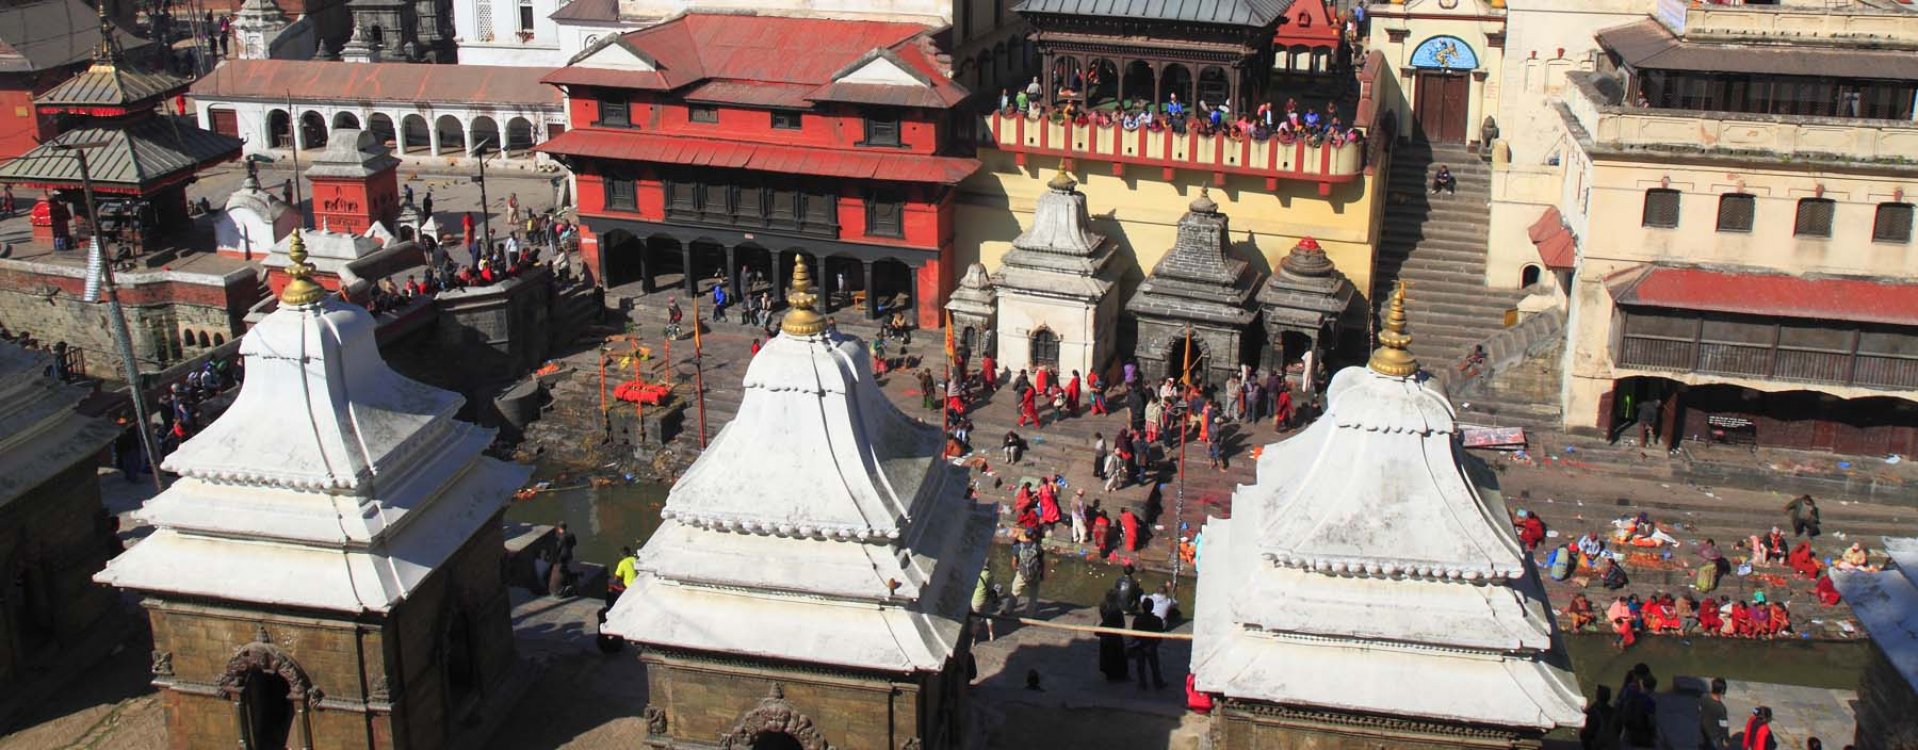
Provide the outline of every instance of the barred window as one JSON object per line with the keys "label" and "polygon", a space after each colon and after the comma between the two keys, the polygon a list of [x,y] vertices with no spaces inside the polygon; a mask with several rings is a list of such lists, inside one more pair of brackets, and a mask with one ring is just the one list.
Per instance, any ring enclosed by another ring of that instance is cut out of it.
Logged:
{"label": "barred window", "polygon": [[636,180],[630,178],[614,177],[610,176],[606,178],[605,208],[611,210],[637,210]]}
{"label": "barred window", "polygon": [[1647,227],[1666,228],[1674,228],[1678,226],[1679,220],[1680,194],[1677,190],[1654,188],[1646,191],[1644,201],[1642,225]]}
{"label": "barred window", "polygon": [[1825,238],[1830,237],[1836,202],[1830,199],[1816,198],[1805,198],[1798,201],[1794,236]]}
{"label": "barred window", "polygon": [[1914,205],[1907,203],[1880,203],[1877,208],[1873,231],[1873,240],[1877,242],[1896,243],[1907,243],[1911,240],[1914,218]]}
{"label": "barred window", "polygon": [[1721,195],[1718,209],[1717,232],[1748,232],[1752,230],[1755,211],[1755,199],[1753,195],[1738,193]]}
{"label": "barred window", "polygon": [[706,105],[689,105],[689,121],[696,123],[717,123],[719,119],[718,107]]}
{"label": "barred window", "polygon": [[881,190],[875,190],[869,193],[867,201],[867,235],[872,236],[903,237],[903,202],[896,192]]}

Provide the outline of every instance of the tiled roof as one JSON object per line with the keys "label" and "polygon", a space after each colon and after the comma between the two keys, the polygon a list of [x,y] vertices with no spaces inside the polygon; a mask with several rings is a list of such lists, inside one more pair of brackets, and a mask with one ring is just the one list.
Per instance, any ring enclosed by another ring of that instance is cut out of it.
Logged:
{"label": "tiled roof", "polygon": [[1020,13],[1137,18],[1142,20],[1188,22],[1257,27],[1272,24],[1289,8],[1291,0],[1027,0],[1014,9]]}
{"label": "tiled roof", "polygon": [[86,150],[91,181],[104,188],[130,189],[152,184],[174,174],[216,162],[237,158],[242,146],[241,140],[188,125],[179,125],[166,118],[151,118],[123,128],[88,128],[69,131],[0,166],[0,182],[38,184],[81,184],[79,161],[72,153],[56,149],[56,145],[101,142],[105,144]]}
{"label": "tiled roof", "polygon": [[568,131],[538,146],[539,151],[562,155],[830,177],[944,184],[955,184],[976,171],[980,163],[972,159],[932,156],[881,150],[859,151],[727,141],[640,132],[615,132],[583,129]]}
{"label": "tiled roof", "polygon": [[[807,86],[815,89],[806,99],[948,108],[969,93],[951,80],[943,63],[930,52],[929,29],[922,24],[731,13],[691,13],[661,24],[604,40],[574,58],[573,63],[544,77],[545,83],[671,91],[695,84],[723,81],[754,86]],[[855,89],[834,80],[877,50],[921,80],[926,86],[861,84]],[[657,69],[650,71],[589,67],[578,64],[617,44]],[[727,102],[763,106],[766,98],[785,94],[735,86],[721,90],[698,89],[703,99],[712,100],[716,90],[737,93],[741,98]],[[879,87],[897,92],[875,92]]]}
{"label": "tiled roof", "polygon": [[1546,208],[1542,215],[1528,230],[1528,235],[1546,267],[1556,269],[1568,269],[1576,267],[1576,240],[1564,223],[1560,212],[1556,206]]}
{"label": "tiled roof", "polygon": [[1275,38],[1279,46],[1303,45],[1313,47],[1337,47],[1341,40],[1340,26],[1333,18],[1325,0],[1294,0],[1283,14],[1287,20],[1279,26]]}
{"label": "tiled roof", "polygon": [[55,107],[127,107],[156,101],[187,87],[189,80],[166,73],[133,69],[124,63],[104,65],[97,63],[35,98],[36,105]]}
{"label": "tiled roof", "polygon": [[1855,277],[1818,277],[1711,269],[1698,267],[1645,265],[1611,277],[1607,282],[1614,299],[1620,304],[1742,314],[1918,326],[1918,285]]}
{"label": "tiled roof", "polygon": [[323,100],[412,103],[423,101],[529,107],[560,107],[562,98],[558,91],[540,83],[540,77],[551,68],[466,65],[427,65],[404,63],[363,63],[303,60],[229,60],[220,64],[212,74],[194,83],[190,92],[198,99],[248,99],[282,101],[290,94],[304,101]]}
{"label": "tiled roof", "polygon": [[[62,67],[87,60],[91,57],[100,38],[100,26],[95,9],[80,0],[45,0],[41,2],[10,4],[0,8],[0,72],[30,72]],[[150,43],[116,27],[118,45],[124,50],[138,49]]]}

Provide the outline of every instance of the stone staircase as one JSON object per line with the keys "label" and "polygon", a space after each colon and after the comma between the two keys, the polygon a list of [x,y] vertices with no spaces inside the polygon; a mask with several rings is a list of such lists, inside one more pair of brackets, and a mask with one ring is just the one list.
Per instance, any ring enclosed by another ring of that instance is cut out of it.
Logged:
{"label": "stone staircase", "polygon": [[[1408,312],[1414,350],[1427,369],[1448,383],[1473,345],[1483,342],[1504,328],[1504,316],[1524,294],[1520,290],[1491,289],[1484,285],[1489,218],[1490,169],[1478,156],[1458,147],[1414,142],[1400,145],[1392,160],[1374,287],[1381,295],[1400,280],[1410,281]],[[1440,163],[1449,166],[1457,181],[1457,194],[1430,195],[1430,177]]]}

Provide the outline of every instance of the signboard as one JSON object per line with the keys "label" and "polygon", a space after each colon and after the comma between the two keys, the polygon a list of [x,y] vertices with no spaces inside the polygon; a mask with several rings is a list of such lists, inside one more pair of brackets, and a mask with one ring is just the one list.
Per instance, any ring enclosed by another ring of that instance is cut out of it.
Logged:
{"label": "signboard", "polygon": [[1526,447],[1526,437],[1522,427],[1467,427],[1462,430],[1463,447],[1470,448],[1514,449]]}
{"label": "signboard", "polygon": [[1453,36],[1437,36],[1426,39],[1414,49],[1411,59],[1411,65],[1416,68],[1427,69],[1458,70],[1473,70],[1479,67],[1479,62],[1475,52],[1465,41]]}
{"label": "signboard", "polygon": [[1655,18],[1675,34],[1683,35],[1685,31],[1687,14],[1689,4],[1688,0],[1657,0],[1654,11]]}

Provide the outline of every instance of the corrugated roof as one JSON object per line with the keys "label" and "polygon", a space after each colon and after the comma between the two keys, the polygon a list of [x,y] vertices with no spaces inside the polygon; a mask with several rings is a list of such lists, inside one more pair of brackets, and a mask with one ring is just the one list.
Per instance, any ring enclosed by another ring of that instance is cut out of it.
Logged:
{"label": "corrugated roof", "polygon": [[[10,4],[0,9],[0,72],[28,72],[57,68],[88,60],[100,38],[100,28],[96,10],[81,0],[45,0],[41,2]],[[150,43],[116,26],[116,39],[123,50],[142,48]]]}
{"label": "corrugated roof", "polygon": [[1709,44],[1686,41],[1675,36],[1658,21],[1649,19],[1601,31],[1596,35],[1599,43],[1633,68],[1805,76],[1849,77],[1873,79],[1918,80],[1918,56],[1908,51],[1878,51],[1861,49],[1823,48],[1808,45],[1778,46],[1747,44]]}
{"label": "corrugated roof", "polygon": [[97,63],[35,98],[36,105],[54,107],[129,107],[144,103],[151,103],[187,87],[189,80],[163,72],[136,70],[123,63],[107,65]]}
{"label": "corrugated roof", "polygon": [[537,150],[552,154],[705,167],[856,179],[945,184],[956,184],[977,170],[980,162],[972,159],[889,152],[859,151],[727,141],[641,132],[582,129],[568,131],[538,146]]}
{"label": "corrugated roof", "polygon": [[197,99],[246,99],[284,101],[290,94],[298,101],[421,103],[425,102],[554,108],[561,106],[562,98],[558,91],[539,82],[551,68],[465,65],[427,65],[404,63],[363,63],[305,60],[229,60],[220,64],[213,73],[193,84],[190,91]]}
{"label": "corrugated roof", "polygon": [[1918,326],[1918,285],[1852,277],[1818,277],[1719,270],[1696,267],[1646,265],[1612,276],[1607,282],[1614,299],[1620,304],[1755,315]]}
{"label": "corrugated roof", "polygon": [[759,107],[805,109],[811,106],[808,96],[815,88],[808,85],[742,81],[716,80],[697,85],[682,95],[682,99],[689,102],[702,102],[734,104]]}
{"label": "corrugated roof", "polygon": [[[970,94],[950,78],[942,63],[929,54],[928,28],[922,24],[810,17],[770,16],[730,13],[691,13],[661,24],[607,40],[575,57],[573,63],[544,77],[546,84],[670,90],[704,82],[741,82],[815,87],[810,98],[872,103],[897,103],[901,106],[948,107]],[[877,51],[926,82],[924,86],[869,84],[863,86],[900,89],[895,94],[827,87],[839,76]],[[614,43],[655,64],[656,71],[615,70],[580,66],[580,62]],[[702,100],[761,106],[802,106],[788,102],[770,105],[763,102],[777,96],[771,89],[746,87],[706,88],[697,89]],[[719,99],[724,92],[737,93],[740,99]],[[920,87],[925,93],[909,92]]]}
{"label": "corrugated roof", "polygon": [[86,150],[91,181],[103,187],[135,188],[157,182],[175,173],[238,157],[243,143],[238,139],[162,118],[150,118],[123,128],[91,128],[71,130],[0,166],[0,183],[63,183],[78,185],[81,181],[79,161],[72,153],[54,148],[61,144],[100,142],[106,144]]}
{"label": "corrugated roof", "polygon": [[1290,5],[1292,0],[1027,0],[1015,8],[1018,13],[1135,18],[1146,20],[1190,22],[1257,27],[1274,24]]}

